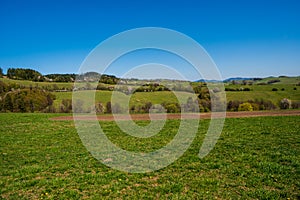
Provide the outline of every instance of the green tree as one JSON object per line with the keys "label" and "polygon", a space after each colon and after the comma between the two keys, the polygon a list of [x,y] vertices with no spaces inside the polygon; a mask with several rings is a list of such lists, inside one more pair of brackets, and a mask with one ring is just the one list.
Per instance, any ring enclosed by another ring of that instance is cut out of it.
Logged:
{"label": "green tree", "polygon": [[12,113],[13,109],[13,99],[12,99],[10,94],[8,93],[4,96],[3,109],[5,111],[11,111]]}
{"label": "green tree", "polygon": [[0,69],[0,78],[4,77],[3,76],[3,71],[1,67]]}
{"label": "green tree", "polygon": [[106,113],[112,113],[112,105],[110,101],[106,103]]}

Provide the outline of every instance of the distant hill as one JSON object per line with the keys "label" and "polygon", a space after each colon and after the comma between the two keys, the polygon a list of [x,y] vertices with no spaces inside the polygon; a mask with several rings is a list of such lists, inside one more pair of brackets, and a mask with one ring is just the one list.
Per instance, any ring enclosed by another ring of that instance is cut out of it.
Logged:
{"label": "distant hill", "polygon": [[[239,77],[235,77],[233,78],[229,78],[222,81],[225,83],[235,81],[239,81],[248,80],[246,81],[255,79],[257,78],[245,78]],[[199,79],[201,80],[193,81],[196,82],[212,82],[210,83],[217,82],[221,82],[217,80]]]}
{"label": "distant hill", "polygon": [[[0,78],[1,76],[6,77],[12,80],[24,80],[36,82],[46,82],[65,83],[69,82],[71,83],[75,81],[75,79],[78,81],[89,82],[93,82],[97,80],[101,83],[110,84],[115,84],[122,79],[113,75],[101,74],[94,72],[87,72],[83,74],[77,75],[79,74],[49,74],[43,75],[39,72],[35,70],[22,68],[9,68],[7,72],[6,76],[4,75],[0,67]],[[268,84],[268,85],[273,84],[298,84],[299,86],[300,80],[300,76],[291,77],[287,76],[281,76],[277,77],[271,76],[270,77],[262,78],[237,77],[228,78],[222,81],[225,83],[229,83],[236,82],[233,84],[257,84],[261,85]],[[216,80],[200,79],[201,80],[191,81],[192,82],[203,82],[212,83],[221,82],[220,80]],[[140,79],[136,79],[137,82]],[[126,80],[125,78],[121,80]],[[150,81],[155,81],[154,79]],[[163,81],[162,79],[158,81]]]}
{"label": "distant hill", "polygon": [[202,82],[213,83],[216,82],[214,83],[220,82],[222,81],[214,80],[200,79],[201,80],[197,80],[193,82]]}

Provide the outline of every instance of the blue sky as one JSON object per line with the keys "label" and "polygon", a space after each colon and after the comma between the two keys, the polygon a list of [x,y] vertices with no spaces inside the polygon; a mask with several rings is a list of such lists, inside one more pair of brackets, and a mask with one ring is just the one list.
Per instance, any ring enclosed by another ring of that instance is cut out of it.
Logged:
{"label": "blue sky", "polygon": [[[263,1],[196,1],[146,0],[118,1],[114,0],[106,1],[72,1],[62,0],[58,1],[6,0],[0,0],[0,66],[5,72],[8,67],[23,67],[36,69],[44,74],[51,73],[70,73],[77,72],[80,65],[89,52],[102,41],[118,33],[129,29],[141,27],[162,27],[172,29],[183,33],[191,37],[203,46],[215,62],[224,78],[241,76],[246,77],[259,77],[285,75],[295,76],[300,74],[300,1],[285,0]],[[191,80],[198,78],[188,75]],[[118,76],[118,70],[112,71]]]}

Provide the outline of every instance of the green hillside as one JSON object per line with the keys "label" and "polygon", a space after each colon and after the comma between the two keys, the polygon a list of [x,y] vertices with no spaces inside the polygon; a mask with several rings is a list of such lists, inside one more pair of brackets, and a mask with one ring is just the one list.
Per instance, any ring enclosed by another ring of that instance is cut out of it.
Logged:
{"label": "green hillside", "polygon": [[[252,85],[228,85],[224,86],[227,88],[238,89],[244,89],[249,87],[250,91],[226,91],[227,101],[234,100],[240,100],[242,101],[258,99],[263,99],[270,100],[276,104],[282,99],[285,98],[291,99],[293,101],[300,101],[300,86],[296,86],[295,82],[290,83],[292,84],[285,84],[277,83],[266,85],[256,85],[258,84]],[[274,88],[278,90],[276,91],[272,91]]]}
{"label": "green hillside", "polygon": [[281,76],[279,77],[271,77],[263,78],[262,80],[254,82],[256,83],[254,84],[268,83],[270,81],[274,80],[278,80],[280,81],[272,84],[296,84],[300,82],[300,76],[291,77]]}

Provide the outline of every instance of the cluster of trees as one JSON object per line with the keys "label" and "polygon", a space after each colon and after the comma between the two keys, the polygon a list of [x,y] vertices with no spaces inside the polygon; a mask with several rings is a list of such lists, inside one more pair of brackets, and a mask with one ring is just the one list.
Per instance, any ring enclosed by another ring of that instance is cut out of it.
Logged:
{"label": "cluster of trees", "polygon": [[[114,85],[118,83],[121,79],[116,77],[117,76],[102,74],[102,75],[96,72],[88,72],[83,74],[77,75],[73,73],[74,74],[53,74],[43,75],[39,72],[35,70],[31,69],[19,68],[9,68],[7,71],[7,77],[11,79],[22,80],[28,80],[37,82],[41,82],[45,81],[50,82],[73,82],[77,79],[79,81],[95,82],[95,81],[99,80],[99,83],[102,83]],[[4,76],[3,75],[3,71],[1,67],[0,69],[0,77]]]}
{"label": "cluster of trees", "polygon": [[280,81],[279,79],[272,79],[274,80],[270,80],[266,83],[268,84],[272,84],[277,82],[281,82]]}
{"label": "cluster of trees", "polygon": [[225,90],[226,91],[251,91],[251,89],[249,88],[230,88],[226,87]]}
{"label": "cluster of trees", "polygon": [[118,83],[120,79],[120,78],[115,77],[117,76],[110,75],[102,74],[100,79],[99,82],[102,83],[109,84],[113,85]]}
{"label": "cluster of trees", "polygon": [[137,88],[134,92],[148,92],[163,91],[169,91],[171,90],[163,85],[158,84],[160,83],[146,83],[148,84],[143,84],[142,86]]}
{"label": "cluster of trees", "polygon": [[102,75],[96,72],[85,72],[87,73],[80,74],[76,76],[76,80],[79,81],[90,82],[94,82],[99,81],[99,80],[101,76]]}
{"label": "cluster of trees", "polygon": [[19,80],[28,80],[38,82],[42,82],[46,81],[53,82],[74,82],[75,78],[76,78],[76,74],[49,74],[44,76],[39,72],[35,70],[31,69],[17,68],[9,68],[7,71],[7,78]]}
{"label": "cluster of trees", "polygon": [[253,80],[232,80],[231,83],[233,85],[241,84],[242,85],[253,85],[253,81],[255,80],[251,79]]}
{"label": "cluster of trees", "polygon": [[[269,100],[265,100],[261,99],[260,100],[256,99],[254,100],[249,100],[245,102],[236,100],[234,101],[229,101],[227,104],[227,111],[250,111],[267,110],[271,110],[278,109],[278,105],[277,107],[273,102]],[[279,108],[282,109],[296,109],[300,108],[300,102],[292,101],[286,98],[283,98],[279,103]]]}
{"label": "cluster of trees", "polygon": [[[133,105],[129,108],[129,112],[133,114],[136,113],[149,113],[150,111],[154,113],[161,113],[165,112],[169,113],[190,112],[198,112],[200,103],[190,97],[187,100],[187,102],[181,105],[177,103],[165,102],[160,105],[153,105],[152,102],[147,102],[144,104]],[[73,111],[77,113],[87,113],[94,112],[98,114],[124,113],[126,109],[119,104],[117,103],[108,102],[104,104],[100,102],[95,103],[95,105],[91,107],[84,106],[84,102],[79,99],[72,104],[71,99],[63,99],[59,108],[59,112],[65,113],[69,113]]]}
{"label": "cluster of trees", "polygon": [[254,100],[249,100],[245,102],[236,100],[232,101],[229,101],[227,104],[227,111],[248,111],[269,110],[273,110],[277,108],[277,107],[273,102],[269,100],[265,100],[261,99],[260,100],[256,99]]}
{"label": "cluster of trees", "polygon": [[45,80],[41,73],[38,72],[38,71],[30,69],[16,68],[9,68],[7,71],[7,77],[11,79],[23,80],[38,81],[43,81]]}
{"label": "cluster of trees", "polygon": [[76,74],[49,74],[44,76],[46,81],[55,82],[74,82],[76,77]]}
{"label": "cluster of trees", "polygon": [[55,96],[52,94],[46,91],[40,89],[32,88],[14,88],[14,85],[9,85],[4,83],[0,81],[0,111],[3,112],[33,112],[37,111],[42,112],[47,112],[52,109],[53,105],[53,101],[55,100]]}

